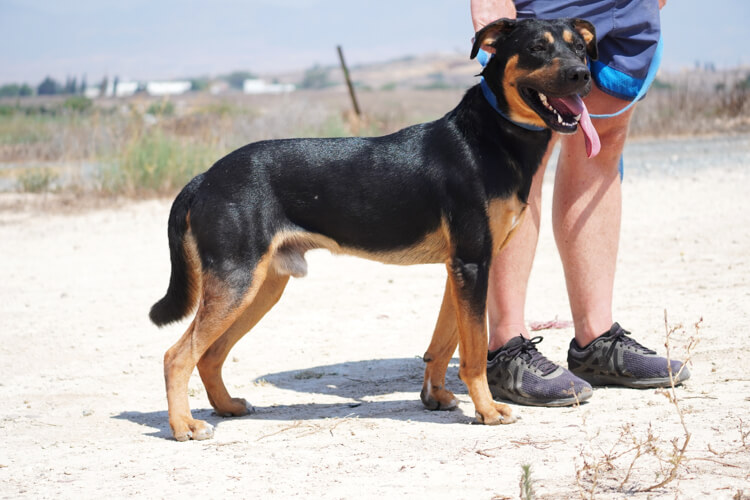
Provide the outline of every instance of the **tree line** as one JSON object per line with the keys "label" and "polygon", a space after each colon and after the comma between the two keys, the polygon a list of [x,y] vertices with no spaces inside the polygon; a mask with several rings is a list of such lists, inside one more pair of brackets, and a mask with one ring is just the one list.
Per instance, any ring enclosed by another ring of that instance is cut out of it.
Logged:
{"label": "tree line", "polygon": [[87,87],[86,78],[84,75],[79,82],[76,77],[68,77],[64,84],[59,82],[48,75],[44,80],[35,87],[33,87],[26,83],[21,84],[13,83],[0,86],[0,97],[20,97],[36,95],[79,95],[84,93]]}
{"label": "tree line", "polygon": [[[0,86],[0,97],[21,97],[37,95],[83,95],[88,87],[85,74],[79,80],[75,77],[67,77],[64,83],[60,82],[49,76],[45,77],[35,88],[27,83],[20,84],[12,83]],[[321,89],[336,85],[330,75],[334,68],[330,67],[322,67],[317,64],[305,71],[301,81],[296,85],[301,89]],[[231,88],[242,90],[245,79],[257,78],[256,74],[246,71],[236,71],[216,77],[215,80],[225,81]],[[191,90],[196,91],[206,90],[213,79],[208,77],[185,78],[191,82]],[[104,93],[110,85],[109,79],[105,76],[100,82],[93,85],[99,90],[100,94]],[[120,79],[116,75],[111,83],[112,87],[116,89]]]}

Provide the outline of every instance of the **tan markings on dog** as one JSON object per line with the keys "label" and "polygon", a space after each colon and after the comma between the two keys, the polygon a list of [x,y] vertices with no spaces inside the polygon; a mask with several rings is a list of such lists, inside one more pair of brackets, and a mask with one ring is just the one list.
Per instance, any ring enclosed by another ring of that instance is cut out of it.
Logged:
{"label": "tan markings on dog", "polygon": [[448,410],[454,408],[458,405],[458,401],[453,394],[445,388],[445,376],[448,365],[458,345],[458,331],[456,314],[449,280],[447,280],[443,299],[438,318],[429,347],[423,357],[426,364],[423,386],[420,396],[425,407],[432,410]]}
{"label": "tan markings on dog", "polygon": [[389,264],[404,265],[445,262],[450,256],[449,236],[447,221],[441,220],[440,226],[435,230],[427,234],[415,244],[405,248],[394,250],[374,252],[352,247],[343,246],[332,239],[320,234],[301,231],[281,231],[274,236],[270,249],[274,269],[281,274],[289,274],[296,277],[304,276],[307,267],[304,255],[308,250],[320,248],[326,249],[335,254],[345,254]]}
{"label": "tan markings on dog", "polygon": [[170,426],[176,439],[182,441],[189,439],[205,439],[213,436],[213,427],[206,422],[192,418],[189,406],[187,390],[189,378],[200,359],[215,341],[231,326],[254,299],[266,277],[271,259],[268,251],[259,261],[253,273],[250,286],[242,297],[237,297],[230,286],[210,272],[203,272],[200,301],[195,317],[185,333],[164,355],[164,371],[167,390],[168,409]]}
{"label": "tan markings on dog", "polygon": [[586,44],[588,45],[593,41],[595,36],[587,27],[577,23],[576,28],[579,33],[583,38]]}
{"label": "tan markings on dog", "polygon": [[563,38],[566,43],[570,44],[574,41],[574,36],[572,31],[566,29],[566,30],[563,31]]}
{"label": "tan markings on dog", "polygon": [[493,243],[493,255],[496,255],[508,242],[519,225],[521,221],[527,205],[521,201],[514,195],[507,199],[495,199],[490,202],[487,209],[490,222],[490,227]]}
{"label": "tan markings on dog", "polygon": [[183,242],[182,248],[186,264],[187,290],[189,308],[185,315],[192,313],[197,305],[198,298],[201,294],[202,287],[201,270],[201,264],[195,239],[191,231],[190,212],[186,215],[187,230]]}
{"label": "tan markings on dog", "polygon": [[481,35],[480,42],[481,48],[489,53],[494,54],[496,53],[496,49],[492,46],[498,39],[502,32],[508,29],[508,25],[503,21],[496,21],[480,31]]}
{"label": "tan markings on dog", "polygon": [[459,376],[466,385],[470,396],[475,405],[476,417],[479,422],[489,425],[509,423],[514,421],[510,407],[504,404],[494,402],[488,386],[486,371],[487,357],[487,349],[486,314],[477,315],[466,299],[462,299],[461,286],[456,277],[448,263],[449,281],[453,308],[456,312],[456,318],[458,330],[460,361]]}
{"label": "tan markings on dog", "polygon": [[544,37],[550,44],[554,44],[555,40],[553,34],[550,32],[548,31],[544,33]]}
{"label": "tan markings on dog", "polygon": [[281,275],[271,269],[267,274],[255,297],[252,302],[235,321],[210,347],[200,359],[197,365],[200,376],[204,384],[209,401],[219,416],[238,416],[245,415],[255,410],[242,398],[232,398],[227,390],[222,377],[222,367],[231,348],[251,329],[257,324],[260,320],[279,300],[289,279],[289,275]]}
{"label": "tan markings on dog", "polygon": [[514,55],[508,61],[504,70],[503,83],[504,94],[509,106],[509,115],[514,121],[540,127],[546,127],[544,122],[526,103],[521,96],[518,89],[518,81],[529,76],[529,72],[518,68],[518,55]]}

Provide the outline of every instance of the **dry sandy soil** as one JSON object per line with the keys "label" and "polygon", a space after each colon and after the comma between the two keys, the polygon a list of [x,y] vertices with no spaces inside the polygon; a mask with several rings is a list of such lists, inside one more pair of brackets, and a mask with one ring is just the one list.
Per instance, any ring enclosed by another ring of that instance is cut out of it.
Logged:
{"label": "dry sandy soil", "polygon": [[[0,430],[0,498],[105,497],[331,497],[517,498],[523,464],[530,464],[537,497],[722,498],[750,495],[750,372],[745,364],[750,357],[750,218],[750,139],[693,140],[633,145],[630,155],[640,167],[626,173],[624,219],[616,291],[616,317],[643,343],[665,353],[665,309],[671,326],[680,325],[670,342],[674,357],[684,357],[690,336],[701,340],[691,355],[692,378],[676,392],[690,439],[676,479],[650,492],[640,491],[665,479],[675,444],[681,447],[686,436],[674,406],[658,391],[601,387],[582,407],[557,409],[512,406],[521,419],[513,425],[494,427],[473,425],[473,407],[452,363],[447,382],[462,402],[454,412],[428,412],[419,403],[424,352],[438,311],[445,276],[442,266],[395,267],[318,252],[309,254],[310,276],[292,281],[278,306],[231,353],[224,374],[231,392],[252,402],[259,411],[244,418],[226,419],[213,415],[197,374],[189,383],[194,414],[217,426],[214,440],[177,443],[168,428],[161,356],[183,331],[187,322],[159,330],[147,321],[147,309],[165,292],[169,271],[165,226],[170,201],[112,202],[100,199],[96,207],[67,206],[53,197],[0,195]],[[542,237],[532,279],[526,318],[533,322],[570,318],[562,275],[546,209]],[[571,328],[543,331],[542,353],[563,364]],[[643,443],[641,457],[635,460],[634,444]],[[547,209],[552,189],[545,191]]]}

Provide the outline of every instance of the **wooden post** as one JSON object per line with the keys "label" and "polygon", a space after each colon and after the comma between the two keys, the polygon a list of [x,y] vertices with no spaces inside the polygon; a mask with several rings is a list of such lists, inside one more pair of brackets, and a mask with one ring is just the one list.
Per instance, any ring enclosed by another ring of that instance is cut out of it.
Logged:
{"label": "wooden post", "polygon": [[357,101],[353,85],[350,78],[349,72],[344,59],[342,48],[339,44],[337,49],[341,65],[348,88],[356,116],[359,118],[361,115],[360,109]]}

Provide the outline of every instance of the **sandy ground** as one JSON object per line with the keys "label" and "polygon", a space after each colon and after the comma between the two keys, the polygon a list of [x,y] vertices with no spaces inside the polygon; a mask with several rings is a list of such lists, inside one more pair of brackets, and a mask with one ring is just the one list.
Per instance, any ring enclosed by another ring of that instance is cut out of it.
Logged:
{"label": "sandy ground", "polygon": [[[279,305],[233,350],[224,372],[232,395],[245,397],[257,407],[257,414],[228,420],[213,415],[197,374],[190,383],[193,414],[217,426],[214,440],[180,443],[170,439],[162,374],[162,355],[184,330],[186,322],[159,330],[147,321],[147,309],[166,291],[169,269],[165,227],[170,201],[99,202],[99,208],[65,208],[52,198],[0,195],[0,349],[0,497],[208,497],[389,497],[518,498],[522,464],[530,464],[537,498],[562,498],[593,494],[601,498],[694,497],[731,498],[741,490],[750,495],[750,344],[747,326],[750,321],[750,195],[750,141],[719,139],[636,146],[631,155],[642,165],[626,175],[623,234],[616,287],[616,317],[643,343],[665,353],[664,310],[671,325],[682,324],[670,342],[674,356],[683,356],[690,336],[701,339],[692,356],[692,378],[677,393],[691,441],[676,480],[649,493],[637,491],[662,481],[669,467],[656,459],[668,460],[686,438],[677,413],[666,397],[653,390],[602,388],[581,408],[550,409],[512,406],[521,419],[511,426],[488,427],[472,424],[474,409],[452,363],[448,383],[462,402],[457,412],[428,412],[419,403],[424,351],[434,326],[444,281],[442,266],[395,267],[313,251],[308,278],[292,281]],[[531,280],[528,320],[570,319],[561,271],[545,209],[539,252]],[[545,330],[541,351],[563,364],[571,329]],[[654,447],[633,463],[632,444],[649,440]],[[679,176],[668,165],[682,162]],[[548,209],[552,189],[546,189],[545,202]]]}

